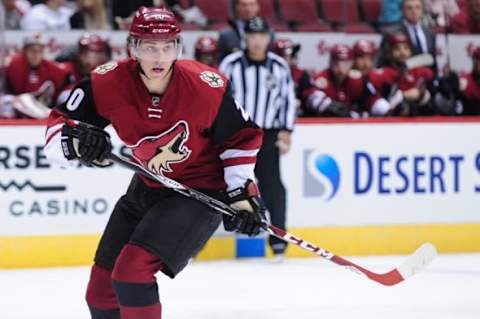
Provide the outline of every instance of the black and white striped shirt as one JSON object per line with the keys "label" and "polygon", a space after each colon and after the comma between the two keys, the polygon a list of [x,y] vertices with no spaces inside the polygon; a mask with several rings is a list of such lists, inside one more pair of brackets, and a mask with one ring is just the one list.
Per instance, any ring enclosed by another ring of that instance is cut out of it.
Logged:
{"label": "black and white striped shirt", "polygon": [[260,127],[264,129],[279,129],[292,131],[294,124],[296,112],[296,104],[294,86],[291,74],[290,68],[285,60],[272,52],[268,52],[266,60],[261,62],[252,61],[246,55],[246,51],[237,51],[225,57],[218,69],[231,81],[231,85],[236,101],[242,105],[250,115],[253,121]]}

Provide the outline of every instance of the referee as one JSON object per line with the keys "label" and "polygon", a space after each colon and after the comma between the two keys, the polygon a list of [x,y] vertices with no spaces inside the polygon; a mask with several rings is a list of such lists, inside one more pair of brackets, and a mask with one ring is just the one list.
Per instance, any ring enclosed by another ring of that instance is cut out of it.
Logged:
{"label": "referee", "polygon": [[[284,59],[268,50],[271,39],[271,31],[267,21],[260,17],[253,17],[245,23],[245,39],[246,49],[242,51],[237,51],[225,57],[218,68],[229,78],[236,101],[245,108],[257,125],[264,129],[264,137],[262,146],[257,156],[255,171],[261,195],[270,214],[272,224],[285,230],[286,218],[286,191],[281,180],[279,156],[288,152],[290,145],[290,134],[293,129],[296,111],[296,106],[294,86],[289,66]],[[270,235],[269,244],[278,261],[282,260],[286,247],[286,243]]]}

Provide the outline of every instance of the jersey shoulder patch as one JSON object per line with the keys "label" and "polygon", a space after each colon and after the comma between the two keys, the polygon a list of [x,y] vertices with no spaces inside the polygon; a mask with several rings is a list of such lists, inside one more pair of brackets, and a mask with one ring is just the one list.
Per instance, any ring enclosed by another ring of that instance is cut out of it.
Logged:
{"label": "jersey shoulder patch", "polygon": [[314,82],[314,83],[318,88],[322,89],[326,89],[328,86],[328,81],[325,77],[321,76],[317,78],[316,78]]}
{"label": "jersey shoulder patch", "polygon": [[107,63],[106,63],[95,68],[93,72],[102,75],[108,73],[108,72],[113,70],[118,67],[118,63],[114,61],[112,61]]}
{"label": "jersey shoulder patch", "polygon": [[214,88],[220,88],[224,86],[225,82],[220,75],[215,72],[206,70],[200,73],[200,79],[206,83],[211,87]]}

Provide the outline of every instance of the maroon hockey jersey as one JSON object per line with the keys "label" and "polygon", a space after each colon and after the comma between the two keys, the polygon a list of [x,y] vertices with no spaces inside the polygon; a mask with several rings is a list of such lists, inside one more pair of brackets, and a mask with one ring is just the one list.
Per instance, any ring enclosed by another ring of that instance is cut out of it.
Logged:
{"label": "maroon hockey jersey", "polygon": [[[120,138],[132,151],[133,157],[153,173],[167,176],[194,188],[205,189],[222,189],[242,186],[247,178],[254,178],[253,171],[257,153],[262,143],[262,131],[248,117],[241,106],[233,99],[228,81],[215,70],[197,62],[182,60],[175,63],[171,80],[164,94],[160,96],[149,93],[140,76],[137,62],[131,59],[118,62],[110,62],[95,69],[90,77],[81,81],[72,92],[66,102],[51,113],[48,123],[45,151],[50,159],[61,164],[66,162],[60,147],[60,132],[65,119],[69,118],[103,127],[111,124]],[[153,187],[160,187],[156,183],[142,177],[147,184]]]}
{"label": "maroon hockey jersey", "polygon": [[366,111],[370,111],[372,107],[380,98],[375,89],[362,75],[358,70],[351,70],[345,80],[341,83],[337,84],[331,71],[328,69],[318,73],[313,76],[314,82],[317,87],[326,93],[328,97],[335,101],[340,102],[348,106],[351,110],[359,112]]}
{"label": "maroon hockey jersey", "polygon": [[383,68],[371,70],[368,75],[369,81],[375,86],[377,90],[383,94],[387,94],[392,86],[397,85],[399,90],[405,91],[417,87],[430,84],[434,79],[434,73],[429,67],[418,67],[402,73],[399,68],[389,66]]}
{"label": "maroon hockey jersey", "polygon": [[57,63],[47,60],[43,60],[38,68],[31,68],[23,54],[15,55],[7,68],[6,75],[7,89],[7,93],[14,95],[19,95],[25,93],[31,93],[44,104],[48,106],[54,106],[58,95],[65,86],[69,84],[71,80],[69,72],[61,68]]}
{"label": "maroon hockey jersey", "polygon": [[463,113],[467,115],[480,115],[480,78],[473,73],[465,73],[460,75],[459,84],[459,89],[460,97],[464,107]]}

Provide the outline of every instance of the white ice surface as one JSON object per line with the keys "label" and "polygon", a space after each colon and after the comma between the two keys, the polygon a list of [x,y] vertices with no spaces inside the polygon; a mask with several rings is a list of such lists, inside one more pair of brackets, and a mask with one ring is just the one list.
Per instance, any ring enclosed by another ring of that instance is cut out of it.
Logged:
{"label": "white ice surface", "polygon": [[[263,259],[217,262],[198,262],[192,264],[173,281],[160,274],[159,288],[164,311],[163,319],[320,319],[326,318],[371,319],[379,318],[386,319],[480,319],[480,254],[463,255],[439,255],[427,269],[395,287],[384,287],[344,269],[319,258],[286,260],[283,264],[273,264]],[[90,270],[86,267],[31,270],[0,270],[0,319],[90,319],[83,297]],[[350,259],[359,264],[381,273],[400,264],[404,256],[394,257],[355,257]]]}

